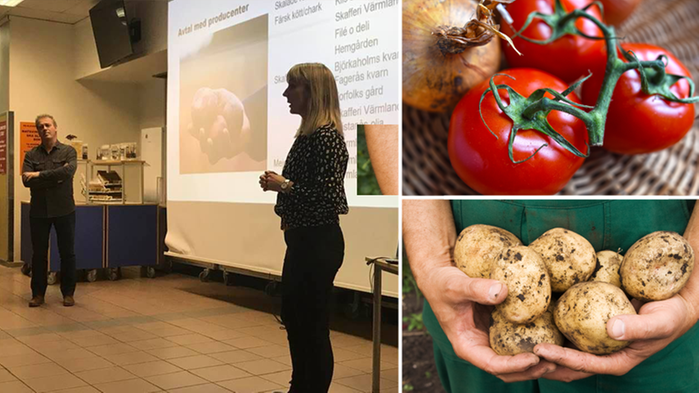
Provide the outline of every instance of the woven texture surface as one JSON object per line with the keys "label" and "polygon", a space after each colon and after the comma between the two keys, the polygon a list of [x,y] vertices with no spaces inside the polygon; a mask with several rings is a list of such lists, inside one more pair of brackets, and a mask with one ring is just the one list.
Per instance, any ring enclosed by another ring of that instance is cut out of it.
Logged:
{"label": "woven texture surface", "polygon": [[[630,156],[610,153],[601,148],[593,148],[590,155],[572,179],[559,194],[564,195],[699,195],[699,121],[695,121],[694,125],[685,138],[672,147],[656,153]],[[477,194],[458,177],[450,163],[447,150],[449,114],[434,114],[418,110],[403,104],[403,195],[466,195]],[[687,66],[693,77],[695,84],[699,85],[699,0],[644,0],[630,17],[617,30],[619,36],[624,37],[623,42],[646,42],[666,48]]]}

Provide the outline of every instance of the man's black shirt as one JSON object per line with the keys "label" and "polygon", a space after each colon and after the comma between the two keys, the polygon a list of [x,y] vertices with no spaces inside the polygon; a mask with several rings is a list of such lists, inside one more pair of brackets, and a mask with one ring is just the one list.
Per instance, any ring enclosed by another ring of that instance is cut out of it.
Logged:
{"label": "man's black shirt", "polygon": [[30,217],[49,218],[65,216],[75,211],[75,204],[73,196],[73,177],[77,168],[77,155],[75,150],[70,146],[57,142],[49,154],[41,144],[26,153],[23,164],[22,173],[29,172],[40,172],[39,177],[24,181],[24,186],[31,188],[31,200]]}

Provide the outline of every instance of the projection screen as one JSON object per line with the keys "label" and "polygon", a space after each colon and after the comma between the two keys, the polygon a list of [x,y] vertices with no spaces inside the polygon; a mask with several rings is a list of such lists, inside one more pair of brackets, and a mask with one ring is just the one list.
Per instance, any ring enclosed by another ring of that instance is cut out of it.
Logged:
{"label": "projection screen", "polygon": [[[280,276],[285,248],[279,218],[273,211],[277,193],[261,191],[258,182],[259,174],[268,169],[280,173],[301,118],[290,113],[283,92],[286,88],[286,71],[296,63],[321,62],[331,69],[338,83],[344,132],[350,159],[344,182],[351,213],[340,217],[346,244],[345,259],[335,281],[336,286],[366,292],[371,290],[370,272],[364,257],[396,257],[398,246],[398,198],[386,196],[356,196],[357,124],[399,124],[401,111],[400,92],[400,6],[398,0],[369,1],[347,0],[317,1],[291,0],[265,1],[201,0],[197,1],[175,0],[169,3],[167,127],[167,210],[168,230],[166,241],[170,255],[194,261],[217,264],[264,275]],[[383,295],[398,297],[398,278],[384,272]]]}

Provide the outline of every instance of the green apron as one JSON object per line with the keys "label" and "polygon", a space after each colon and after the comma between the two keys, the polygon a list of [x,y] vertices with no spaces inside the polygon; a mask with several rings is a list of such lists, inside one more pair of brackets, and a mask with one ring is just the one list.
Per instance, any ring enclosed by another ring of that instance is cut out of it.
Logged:
{"label": "green apron", "polygon": [[[501,227],[513,233],[525,244],[529,244],[546,231],[555,227],[564,227],[582,235],[590,241],[596,251],[621,249],[623,254],[637,240],[649,233],[661,230],[683,234],[696,201],[672,200],[617,200],[613,201],[595,200],[532,200],[518,201],[467,200],[451,202],[458,235],[465,227],[475,224],[486,224]],[[544,393],[632,392],[636,393],[699,392],[699,324],[659,352],[647,359],[623,376],[597,375],[569,383],[542,379],[508,384],[457,357],[429,305],[426,301],[422,317],[433,339],[436,365],[443,385],[447,392],[505,393]]]}

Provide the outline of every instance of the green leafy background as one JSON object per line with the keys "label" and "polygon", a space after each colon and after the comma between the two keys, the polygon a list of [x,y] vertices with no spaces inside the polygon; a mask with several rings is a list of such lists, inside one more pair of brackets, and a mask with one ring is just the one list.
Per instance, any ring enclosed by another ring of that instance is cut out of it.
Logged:
{"label": "green leafy background", "polygon": [[364,125],[357,125],[357,178],[358,185],[357,194],[360,195],[382,195],[372,167],[367,148]]}

